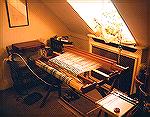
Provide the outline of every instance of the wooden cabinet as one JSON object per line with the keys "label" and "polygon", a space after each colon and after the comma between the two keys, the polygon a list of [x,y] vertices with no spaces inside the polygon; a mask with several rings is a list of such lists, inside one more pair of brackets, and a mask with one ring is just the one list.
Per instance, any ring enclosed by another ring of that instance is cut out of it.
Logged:
{"label": "wooden cabinet", "polygon": [[[131,94],[135,92],[134,81],[134,80],[137,75],[140,68],[140,65],[147,62],[147,55],[148,49],[143,47],[128,47],[124,49],[123,48],[120,54],[120,65],[125,67],[129,67],[129,73],[120,80],[119,84],[123,89],[125,92],[129,92]],[[117,61],[118,57],[119,51],[118,47],[113,46],[112,44],[104,43],[97,41],[94,38],[94,41],[91,37],[89,43],[90,45],[89,52],[97,54]]]}

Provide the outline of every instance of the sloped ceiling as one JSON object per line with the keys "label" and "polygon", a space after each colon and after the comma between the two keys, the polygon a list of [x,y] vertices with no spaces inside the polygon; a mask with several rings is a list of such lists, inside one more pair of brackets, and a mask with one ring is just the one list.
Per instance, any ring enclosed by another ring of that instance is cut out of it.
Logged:
{"label": "sloped ceiling", "polygon": [[149,18],[148,18],[150,14],[149,9],[149,5],[148,5],[150,2],[149,0],[121,0],[121,2],[120,2],[117,0],[113,0],[116,7],[119,11],[124,20],[128,26],[138,44],[142,46],[147,46],[150,44],[148,43],[149,37]]}
{"label": "sloped ceiling", "polygon": [[65,0],[54,0],[56,1],[52,0],[42,0],[43,3],[58,17],[67,27],[71,32],[74,32],[80,34],[87,35],[87,34],[92,32],[92,31],[82,19],[73,9]]}
{"label": "sloped ceiling", "polygon": [[[114,3],[116,7],[120,13],[124,20],[128,26],[135,39],[138,44],[139,45],[144,46],[148,46],[148,41],[149,33],[148,31],[149,19],[148,19],[150,12],[148,12],[149,7],[148,6],[149,0],[132,0],[134,1],[127,0],[123,0],[120,2],[117,1],[119,0],[113,0]],[[50,10],[50,12],[53,12],[66,26],[71,32],[79,34],[86,35],[90,33],[92,33],[92,31],[82,19],[73,9],[65,0],[43,0],[42,1]]]}

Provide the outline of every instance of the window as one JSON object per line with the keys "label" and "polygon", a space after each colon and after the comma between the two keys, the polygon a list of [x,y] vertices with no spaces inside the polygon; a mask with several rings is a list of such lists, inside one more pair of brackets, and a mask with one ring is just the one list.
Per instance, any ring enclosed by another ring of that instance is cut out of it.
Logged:
{"label": "window", "polygon": [[126,24],[118,12],[116,8],[112,2],[111,1],[111,0],[73,0],[66,0],[87,24],[93,31],[97,37],[99,37],[105,41],[106,42],[113,42],[119,44],[117,43],[132,44],[136,44],[136,43],[133,36],[126,25]]}

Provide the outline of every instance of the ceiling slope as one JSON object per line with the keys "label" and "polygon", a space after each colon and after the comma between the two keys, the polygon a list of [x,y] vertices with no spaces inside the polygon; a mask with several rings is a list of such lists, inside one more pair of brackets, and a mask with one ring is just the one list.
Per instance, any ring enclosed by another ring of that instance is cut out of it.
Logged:
{"label": "ceiling slope", "polygon": [[148,30],[149,26],[147,25],[149,24],[148,15],[150,15],[150,13],[148,11],[149,8],[148,5],[149,0],[123,0],[120,2],[117,0],[113,0],[114,3],[116,7],[120,13],[130,30],[133,35],[134,36],[137,43],[141,46],[148,46],[148,34],[149,36]]}
{"label": "ceiling slope", "polygon": [[92,31],[82,19],[73,9],[67,2],[62,0],[60,1],[48,1],[42,0],[43,3],[58,17],[66,26],[71,32],[74,32],[79,34],[86,35],[89,33],[92,33]]}
{"label": "ceiling slope", "polygon": [[[150,14],[148,11],[148,5],[147,0],[132,0],[134,1],[126,0],[122,0],[121,2],[117,2],[117,0],[113,0],[113,1],[115,5],[118,10],[129,28],[135,39],[138,44],[139,45],[144,46],[148,46],[148,36],[149,38],[148,27],[149,23],[148,22],[148,15]],[[93,32],[82,19],[73,9],[65,0],[48,0],[42,0],[43,3],[62,21],[70,31],[79,34],[86,35]]]}

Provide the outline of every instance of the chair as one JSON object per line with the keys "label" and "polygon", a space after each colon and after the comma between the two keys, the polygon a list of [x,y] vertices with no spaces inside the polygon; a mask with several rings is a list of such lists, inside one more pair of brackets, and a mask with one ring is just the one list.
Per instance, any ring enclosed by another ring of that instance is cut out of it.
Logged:
{"label": "chair", "polygon": [[150,83],[150,67],[148,67],[146,72],[145,73],[145,78],[146,78],[144,83],[139,86],[140,96],[140,101],[143,101],[144,103],[144,108],[147,113],[147,111],[150,112],[150,88],[149,90],[150,86],[149,87]]}
{"label": "chair", "polygon": [[[9,58],[11,55],[12,59],[11,61],[8,61],[8,63],[10,67],[12,80],[13,80],[13,84],[14,88],[16,91],[20,96],[27,95],[28,95],[28,91],[29,89],[37,86],[38,85],[43,85],[49,88],[48,89],[46,96],[44,98],[40,107],[43,107],[46,101],[46,100],[49,95],[51,91],[57,90],[60,97],[61,93],[61,82],[48,73],[36,66],[32,60],[31,62],[30,55],[35,55],[33,54],[37,53],[37,49],[31,47],[30,49],[28,45],[26,50],[25,47],[22,48],[25,49],[20,53],[17,49],[17,51],[12,48],[12,45],[7,47],[6,48]],[[20,42],[18,47],[22,46],[22,44]],[[34,73],[28,68],[30,67],[34,72]],[[23,43],[23,47],[24,46],[25,46],[25,43]],[[39,45],[39,42],[35,42],[38,43]],[[38,49],[40,49],[39,46]],[[23,53],[24,52],[26,53]]]}
{"label": "chair", "polygon": [[[12,56],[13,52],[12,46],[7,46],[6,48],[8,55],[9,58],[11,56],[12,57],[11,60],[7,61],[8,64],[10,68],[11,77],[13,81],[13,86],[16,91],[19,95],[26,95],[27,93],[27,81],[29,84],[29,80],[28,80],[29,78],[25,75],[28,74],[26,69],[24,66],[23,68],[24,64],[19,61],[14,57],[16,56]],[[22,66],[19,66],[20,65]]]}
{"label": "chair", "polygon": [[150,85],[149,87],[150,83],[150,67],[147,67],[144,73],[144,74],[143,78],[144,76],[143,83],[139,85],[140,98],[144,101],[149,102],[150,102]]}
{"label": "chair", "polygon": [[148,112],[150,115],[150,91],[149,87],[150,83],[150,67],[147,67],[145,70],[144,75],[143,73],[143,77],[144,81],[143,79],[142,82],[137,79],[134,80],[136,80],[138,96],[139,104],[140,106],[137,108],[138,110],[136,115],[142,115],[140,116],[145,115],[147,115]]}
{"label": "chair", "polygon": [[144,84],[143,84],[139,86],[140,94],[141,101],[145,101],[143,102],[148,103],[150,104],[150,92],[148,92],[145,88]]}
{"label": "chair", "polygon": [[[135,82],[136,92],[133,97],[139,99],[140,98],[140,94],[139,87],[141,85],[145,83],[143,83],[138,79],[138,75],[135,79]],[[131,97],[132,97],[132,96],[131,95]]]}
{"label": "chair", "polygon": [[147,66],[144,64],[142,64],[140,68],[139,72],[135,79],[135,81],[136,93],[134,94],[133,95],[134,98],[140,99],[140,91],[139,87],[140,85],[144,85],[145,83],[146,78]]}
{"label": "chair", "polygon": [[[14,88],[19,95],[27,95],[28,89],[29,89],[38,85],[40,83],[38,83],[36,78],[35,77],[28,68],[25,63],[26,62],[34,71],[38,71],[40,70],[34,67],[33,66],[31,62],[28,61],[30,61],[24,53],[20,53],[15,51],[12,47],[12,44],[11,46],[7,46],[6,49],[8,54],[8,58],[9,56],[11,60],[7,61],[8,65],[9,64],[11,76],[13,81],[13,84]],[[33,53],[34,55],[34,52]]]}

